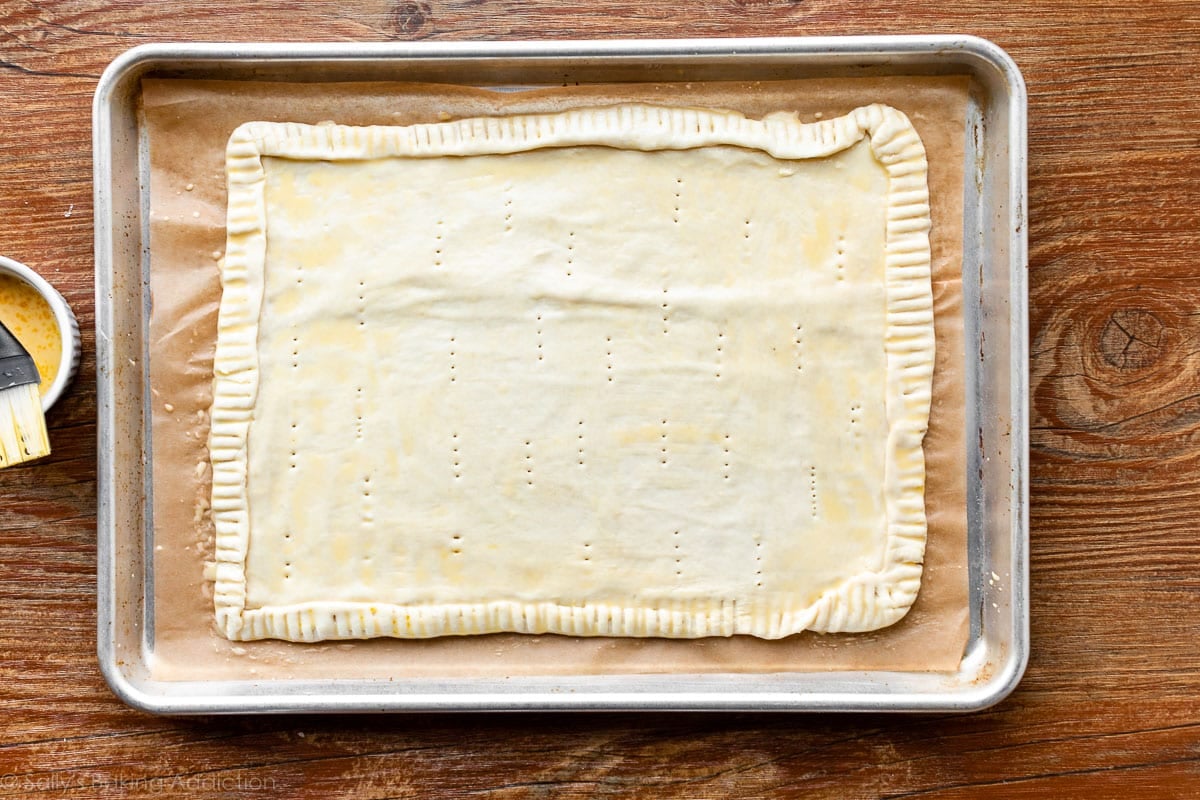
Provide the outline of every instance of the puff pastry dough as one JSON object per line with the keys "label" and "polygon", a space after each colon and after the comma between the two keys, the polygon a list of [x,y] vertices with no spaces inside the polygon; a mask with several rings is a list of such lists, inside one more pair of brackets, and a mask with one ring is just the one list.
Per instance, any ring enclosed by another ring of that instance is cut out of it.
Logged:
{"label": "puff pastry dough", "polygon": [[879,104],[809,125],[783,113],[755,121],[730,112],[629,105],[399,127],[247,123],[228,142],[228,244],[223,264],[210,444],[217,546],[215,609],[219,629],[230,639],[317,640],[515,632],[621,636],[785,636],[801,631],[865,631],[903,617],[918,592],[925,539],[923,438],[929,415],[934,346],[926,159],[921,141],[904,114]]}

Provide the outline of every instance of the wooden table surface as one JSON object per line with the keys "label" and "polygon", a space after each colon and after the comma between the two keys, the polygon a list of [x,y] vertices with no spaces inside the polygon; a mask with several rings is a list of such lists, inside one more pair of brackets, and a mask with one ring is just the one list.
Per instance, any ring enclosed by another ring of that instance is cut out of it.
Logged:
{"label": "wooden table surface", "polygon": [[[49,418],[55,453],[45,462],[0,473],[0,796],[577,797],[1200,797],[1200,312],[1200,2],[1175,0],[1140,3],[1060,2],[757,0],[559,2],[458,0],[299,2],[40,2],[0,0],[0,253],[32,265],[61,289],[80,317],[85,354],[78,380]],[[96,432],[90,123],[92,92],[105,65],[128,47],[150,41],[496,39],[793,35],[797,34],[969,32],[992,39],[1014,56],[1029,83],[1030,188],[1032,658],[1022,686],[994,709],[968,716],[798,715],[501,715],[165,719],[128,709],[108,691],[95,657]]]}

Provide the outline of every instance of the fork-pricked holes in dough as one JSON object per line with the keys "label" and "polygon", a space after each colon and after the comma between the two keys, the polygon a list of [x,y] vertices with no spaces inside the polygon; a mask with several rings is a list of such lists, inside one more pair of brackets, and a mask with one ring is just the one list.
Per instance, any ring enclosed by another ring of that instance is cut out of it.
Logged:
{"label": "fork-pricked holes in dough", "polygon": [[363,387],[360,385],[355,388],[355,397],[354,406],[355,410],[354,431],[354,438],[357,443],[361,444],[365,439],[363,409],[364,393]]}
{"label": "fork-pricked holes in dough", "polygon": [[534,465],[532,440],[528,439],[524,441],[524,456],[523,460],[524,464],[527,486],[532,489],[534,486]]}
{"label": "fork-pricked holes in dough", "polygon": [[363,476],[361,485],[360,512],[360,519],[364,527],[372,527],[374,524],[374,507],[373,486],[371,474],[368,473]]}
{"label": "fork-pricked holes in dough", "polygon": [[543,322],[543,316],[540,312],[535,315],[535,332],[536,358],[539,363],[544,361]]}
{"label": "fork-pricked holes in dough", "polygon": [[796,367],[798,372],[803,372],[804,366],[804,333],[802,323],[798,322],[794,325],[793,336],[793,345]]}
{"label": "fork-pricked holes in dough", "polygon": [[808,477],[810,500],[810,510],[811,518],[815,520],[819,517],[819,500],[818,471],[816,465],[810,465],[808,471]]}
{"label": "fork-pricked holes in dough", "polygon": [[668,466],[669,460],[668,431],[668,420],[664,417],[661,421],[660,446],[660,464],[664,467]]}
{"label": "fork-pricked holes in dough", "polygon": [[763,551],[763,542],[759,539],[755,539],[755,582],[756,588],[762,588],[763,584],[762,571]]}
{"label": "fork-pricked holes in dough", "polygon": [[720,380],[722,376],[722,370],[725,345],[726,344],[724,331],[719,329],[716,334],[715,355],[715,362],[714,375],[715,379]]}
{"label": "fork-pricked holes in dough", "polygon": [[585,467],[585,424],[583,419],[578,420],[577,447],[577,463],[580,468]]}

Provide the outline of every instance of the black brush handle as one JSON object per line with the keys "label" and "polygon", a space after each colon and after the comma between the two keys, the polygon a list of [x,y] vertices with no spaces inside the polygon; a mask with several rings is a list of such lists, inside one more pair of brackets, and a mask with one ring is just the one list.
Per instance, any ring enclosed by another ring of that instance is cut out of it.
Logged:
{"label": "black brush handle", "polygon": [[0,391],[17,386],[40,383],[40,377],[34,362],[27,350],[2,322],[0,322]]}

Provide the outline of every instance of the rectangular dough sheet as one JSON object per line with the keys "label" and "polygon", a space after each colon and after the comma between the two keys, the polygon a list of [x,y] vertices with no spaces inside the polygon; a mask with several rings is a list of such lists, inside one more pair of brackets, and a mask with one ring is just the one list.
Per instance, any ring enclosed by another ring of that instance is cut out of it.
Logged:
{"label": "rectangular dough sheet", "polygon": [[215,601],[218,626],[230,639],[319,640],[513,632],[608,636],[787,636],[803,630],[865,632],[902,618],[918,593],[925,540],[923,436],[928,422],[934,344],[925,153],[905,115],[880,104],[810,125],[784,113],[753,121],[733,112],[623,105],[399,127],[249,122],[228,143],[228,242],[222,270],[210,443],[217,550]]}

